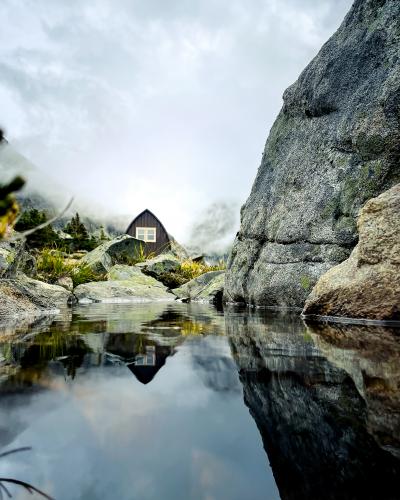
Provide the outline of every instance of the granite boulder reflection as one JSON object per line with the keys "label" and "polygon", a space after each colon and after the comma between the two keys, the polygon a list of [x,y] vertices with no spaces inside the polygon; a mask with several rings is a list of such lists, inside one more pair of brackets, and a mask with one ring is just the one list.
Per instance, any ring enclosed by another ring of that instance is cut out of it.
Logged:
{"label": "granite boulder reflection", "polygon": [[[400,462],[397,457],[398,409],[398,396],[391,398],[392,407],[370,405],[370,400],[360,391],[354,372],[341,364],[322,347],[321,332],[306,326],[298,317],[260,312],[251,312],[245,315],[229,310],[226,314],[226,330],[237,365],[244,392],[244,399],[259,429],[282,499],[393,499],[398,498],[398,480],[400,476]],[[376,432],[370,425],[377,420],[384,422],[385,438],[376,439]],[[378,365],[369,364],[368,380],[374,380],[374,371],[383,372]],[[375,399],[383,398],[381,387],[388,387],[383,384],[374,383]],[[389,362],[391,368],[390,376],[398,380],[399,366]],[[398,353],[397,348],[393,348],[394,358]]]}

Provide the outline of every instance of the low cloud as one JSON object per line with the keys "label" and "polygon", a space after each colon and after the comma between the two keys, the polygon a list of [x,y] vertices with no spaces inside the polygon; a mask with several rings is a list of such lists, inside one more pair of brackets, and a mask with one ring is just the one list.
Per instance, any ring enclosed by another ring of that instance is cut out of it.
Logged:
{"label": "low cloud", "polygon": [[6,127],[8,140],[25,156],[63,186],[68,193],[105,206],[112,212],[135,215],[147,207],[159,216],[169,231],[183,241],[198,212],[214,201],[231,197],[243,203],[248,195],[258,167],[267,134],[282,103],[281,96],[340,23],[351,4],[351,0],[201,0],[167,2],[163,0],[55,0],[1,0],[0,5],[0,84],[1,124]]}
{"label": "low cloud", "polygon": [[239,227],[239,204],[234,202],[223,201],[219,201],[212,204],[199,214],[197,219],[191,228],[189,240],[187,243],[188,248],[193,251],[210,255],[216,254],[222,255],[228,252],[232,244],[235,233]]}

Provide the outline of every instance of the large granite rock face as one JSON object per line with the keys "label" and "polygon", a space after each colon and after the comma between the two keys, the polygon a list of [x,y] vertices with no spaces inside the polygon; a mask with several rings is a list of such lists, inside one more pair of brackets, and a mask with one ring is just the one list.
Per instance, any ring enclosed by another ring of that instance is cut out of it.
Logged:
{"label": "large granite rock face", "polygon": [[89,266],[94,272],[101,273],[107,273],[114,264],[125,264],[133,260],[140,250],[142,243],[141,241],[128,235],[124,235],[115,238],[102,244],[87,254],[81,259],[81,263]]}
{"label": "large granite rock face", "polygon": [[320,278],[307,300],[303,311],[304,315],[333,316],[386,320],[400,320],[400,183],[378,197],[368,201],[361,211],[358,221],[359,243],[353,251],[349,259],[331,269]]}
{"label": "large granite rock face", "polygon": [[225,292],[226,300],[273,306],[303,306],[305,299],[320,276],[330,268],[346,259],[357,242],[356,217],[360,207],[367,201],[400,181],[400,2],[393,0],[357,0],[341,26],[299,78],[284,94],[284,105],[270,133],[251,195],[242,209],[241,226],[229,259]]}

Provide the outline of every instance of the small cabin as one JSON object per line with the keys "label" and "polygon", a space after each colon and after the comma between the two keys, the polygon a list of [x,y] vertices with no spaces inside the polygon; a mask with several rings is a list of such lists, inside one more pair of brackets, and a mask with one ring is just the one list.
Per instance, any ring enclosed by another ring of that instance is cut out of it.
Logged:
{"label": "small cabin", "polygon": [[158,254],[170,249],[171,245],[170,238],[165,228],[161,222],[150,210],[146,209],[135,218],[129,226],[126,232],[129,235],[145,242],[145,251],[147,254],[152,253]]}

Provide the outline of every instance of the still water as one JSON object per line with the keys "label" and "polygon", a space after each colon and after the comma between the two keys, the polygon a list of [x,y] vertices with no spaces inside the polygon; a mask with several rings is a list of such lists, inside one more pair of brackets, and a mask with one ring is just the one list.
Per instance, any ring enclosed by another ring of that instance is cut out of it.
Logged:
{"label": "still water", "polygon": [[[307,326],[296,314],[227,309],[224,313],[206,305],[156,303],[152,304],[99,304],[80,306],[32,324],[22,323],[0,327],[0,452],[28,446],[32,449],[0,457],[0,477],[25,480],[57,499],[257,500],[262,499],[400,499],[400,330],[360,326]],[[15,485],[4,483],[16,499],[39,498]]]}

